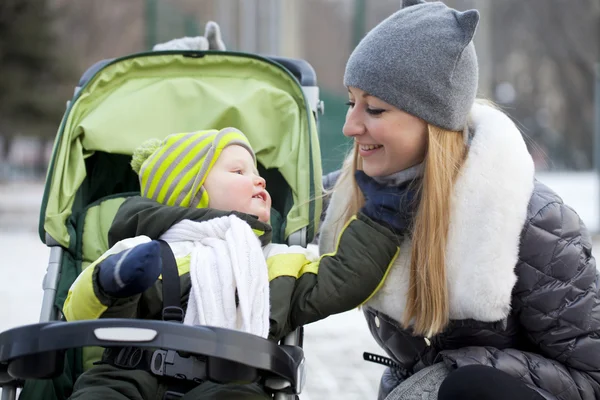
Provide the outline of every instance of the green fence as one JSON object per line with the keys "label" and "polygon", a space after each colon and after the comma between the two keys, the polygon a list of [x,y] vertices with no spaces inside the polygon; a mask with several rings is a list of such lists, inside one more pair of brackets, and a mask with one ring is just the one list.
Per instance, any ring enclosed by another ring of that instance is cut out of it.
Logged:
{"label": "green fence", "polygon": [[344,158],[351,146],[351,140],[342,135],[342,129],[345,119],[347,108],[346,104],[347,100],[346,96],[337,95],[329,91],[321,89],[320,96],[325,105],[325,113],[321,116],[320,123],[320,142],[323,172],[326,173],[340,168]]}

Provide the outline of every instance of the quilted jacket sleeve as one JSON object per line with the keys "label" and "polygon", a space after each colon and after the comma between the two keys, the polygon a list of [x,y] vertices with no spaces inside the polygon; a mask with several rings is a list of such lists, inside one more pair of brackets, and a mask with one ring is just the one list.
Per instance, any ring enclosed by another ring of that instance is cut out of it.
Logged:
{"label": "quilted jacket sleeve", "polygon": [[500,350],[492,348],[471,347],[445,352],[443,356],[446,362],[455,367],[476,363],[493,366],[522,379],[549,399],[588,400],[600,398],[600,304],[599,279],[595,261],[591,253],[591,240],[586,228],[576,213],[562,202],[551,190],[538,183],[529,208],[529,220],[522,233],[519,261],[516,267],[518,281],[513,292],[513,309],[532,348],[532,353],[511,349]]}

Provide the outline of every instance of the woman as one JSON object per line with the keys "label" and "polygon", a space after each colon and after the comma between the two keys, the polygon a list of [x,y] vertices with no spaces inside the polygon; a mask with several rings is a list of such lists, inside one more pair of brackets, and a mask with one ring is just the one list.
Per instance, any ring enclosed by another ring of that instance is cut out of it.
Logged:
{"label": "woman", "polygon": [[349,106],[343,133],[354,140],[354,147],[337,181],[320,235],[321,254],[331,252],[342,226],[359,210],[374,220],[392,229],[401,240],[400,254],[379,291],[362,307],[372,334],[397,365],[385,371],[380,386],[380,400],[417,372],[443,365],[451,372],[437,386],[439,399],[600,399],[600,299],[596,268],[589,235],[580,218],[554,192],[534,179],[534,166],[521,135],[512,121],[502,112],[475,101],[478,76],[477,60],[472,40],[480,15],[474,10],[460,13],[438,2],[405,1],[402,8],[367,34],[348,59],[344,80],[349,92]]}

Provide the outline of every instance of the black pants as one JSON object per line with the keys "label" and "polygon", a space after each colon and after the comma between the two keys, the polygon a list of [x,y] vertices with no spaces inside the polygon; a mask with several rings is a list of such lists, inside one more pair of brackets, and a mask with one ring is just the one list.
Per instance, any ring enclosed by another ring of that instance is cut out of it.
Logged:
{"label": "black pants", "polygon": [[449,374],[441,384],[438,395],[438,400],[503,400],[507,399],[514,400],[545,400],[542,396],[535,391],[524,384],[520,379],[513,377],[506,373],[491,367],[476,365],[472,365],[459,368]]}

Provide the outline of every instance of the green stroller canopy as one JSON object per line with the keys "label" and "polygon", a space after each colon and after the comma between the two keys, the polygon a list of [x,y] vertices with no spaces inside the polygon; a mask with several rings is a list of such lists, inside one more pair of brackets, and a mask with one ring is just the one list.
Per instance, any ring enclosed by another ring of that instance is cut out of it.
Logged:
{"label": "green stroller canopy", "polygon": [[231,126],[239,129],[247,135],[263,168],[278,170],[291,189],[293,204],[286,218],[285,237],[306,227],[311,237],[320,217],[321,162],[316,123],[299,83],[290,73],[278,64],[257,56],[226,52],[189,53],[175,52],[141,53],[116,60],[104,67],[79,91],[70,104],[59,129],[48,174],[40,218],[40,235],[44,242],[46,233],[63,246],[69,248],[74,240],[67,227],[67,220],[75,211],[75,199],[87,173],[86,161],[96,152],[129,155],[144,141],[151,138],[163,138],[170,134]]}

